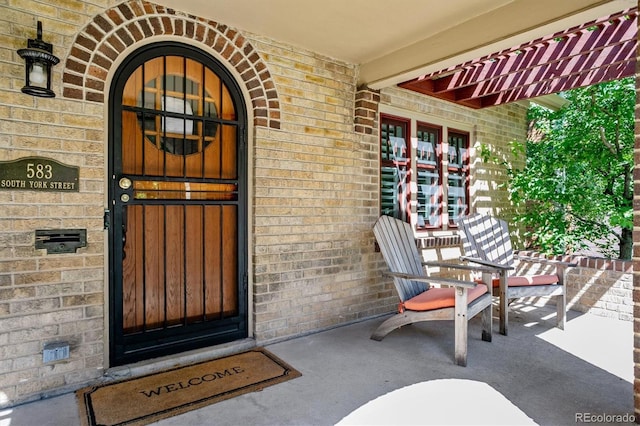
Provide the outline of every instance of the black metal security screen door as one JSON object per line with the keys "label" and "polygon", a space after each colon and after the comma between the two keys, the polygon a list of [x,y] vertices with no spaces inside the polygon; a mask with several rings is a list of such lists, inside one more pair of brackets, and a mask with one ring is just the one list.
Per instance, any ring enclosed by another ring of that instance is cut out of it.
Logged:
{"label": "black metal security screen door", "polygon": [[172,43],[147,46],[133,53],[118,71],[111,93],[110,203],[110,364],[117,365],[235,340],[247,336],[246,183],[246,114],[238,87],[226,70],[214,59],[195,49]]}

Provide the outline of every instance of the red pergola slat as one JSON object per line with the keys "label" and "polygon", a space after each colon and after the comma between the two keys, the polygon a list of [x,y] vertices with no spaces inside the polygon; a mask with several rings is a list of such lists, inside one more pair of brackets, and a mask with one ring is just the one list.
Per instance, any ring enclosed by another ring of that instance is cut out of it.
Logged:
{"label": "red pergola slat", "polygon": [[634,8],[507,50],[402,83],[401,87],[475,108],[480,108],[549,94],[630,76],[635,72],[637,41],[637,8]]}

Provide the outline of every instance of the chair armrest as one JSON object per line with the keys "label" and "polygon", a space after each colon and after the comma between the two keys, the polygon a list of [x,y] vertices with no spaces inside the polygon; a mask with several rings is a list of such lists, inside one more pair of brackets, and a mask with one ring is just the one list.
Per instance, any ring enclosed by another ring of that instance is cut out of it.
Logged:
{"label": "chair armrest", "polygon": [[539,257],[524,256],[516,254],[513,256],[518,260],[524,262],[539,263],[555,265],[569,267],[575,267],[579,265],[576,263],[562,261],[543,258]]}
{"label": "chair armrest", "polygon": [[438,277],[434,277],[419,275],[415,275],[403,273],[387,272],[386,271],[385,275],[398,278],[409,279],[415,281],[423,282],[428,283],[436,283],[459,287],[464,287],[470,289],[474,288],[478,285],[473,282]]}
{"label": "chair armrest", "polygon": [[464,261],[468,261],[473,263],[477,263],[481,265],[487,266],[503,271],[511,270],[516,269],[512,266],[504,265],[499,263],[483,260],[483,259],[464,256],[460,256],[460,260]]}
{"label": "chair armrest", "polygon": [[449,268],[466,270],[480,272],[487,272],[491,273],[500,272],[500,268],[485,266],[475,266],[464,264],[456,264],[444,262],[425,261],[421,264],[425,266],[444,267]]}

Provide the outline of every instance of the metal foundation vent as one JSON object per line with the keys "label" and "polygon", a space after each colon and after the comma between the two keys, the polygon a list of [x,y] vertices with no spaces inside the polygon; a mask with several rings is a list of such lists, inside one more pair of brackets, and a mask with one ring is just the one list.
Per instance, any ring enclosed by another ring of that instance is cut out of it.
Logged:
{"label": "metal foundation vent", "polygon": [[43,363],[47,363],[61,360],[69,358],[70,354],[70,350],[68,342],[54,342],[52,343],[45,344],[43,351]]}

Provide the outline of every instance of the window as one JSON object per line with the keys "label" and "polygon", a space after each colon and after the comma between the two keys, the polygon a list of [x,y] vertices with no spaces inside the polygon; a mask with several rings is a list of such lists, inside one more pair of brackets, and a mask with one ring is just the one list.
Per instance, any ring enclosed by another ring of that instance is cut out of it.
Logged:
{"label": "window", "polygon": [[381,164],[380,176],[381,180],[380,197],[381,215],[388,215],[414,223],[417,230],[442,229],[455,225],[455,220],[468,213],[469,201],[469,132],[454,129],[408,118],[381,114],[380,136]]}
{"label": "window", "polygon": [[406,136],[409,122],[388,118],[381,124],[381,210],[382,214],[405,220],[407,219],[408,186],[409,154]]}
{"label": "window", "polygon": [[417,218],[417,228],[438,228],[442,226],[442,208],[441,161],[441,129],[419,124],[416,137],[417,145],[416,149],[417,187],[416,202]]}
{"label": "window", "polygon": [[449,132],[448,143],[448,200],[447,204],[448,208],[449,224],[455,224],[456,219],[468,212],[468,190],[469,170],[468,147],[468,134],[453,132]]}
{"label": "window", "polygon": [[[216,104],[221,105],[224,100],[220,95],[221,86],[226,96],[228,89],[219,80],[212,70],[202,67],[197,61],[177,56],[168,56],[153,59],[136,71],[146,82],[137,95],[136,104],[138,119],[147,140],[158,148],[175,155],[191,155],[202,151],[211,143],[215,141],[220,119]],[[227,110],[232,110],[233,106],[225,105]]]}

